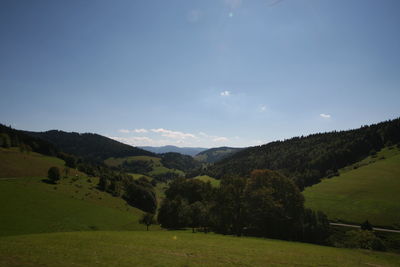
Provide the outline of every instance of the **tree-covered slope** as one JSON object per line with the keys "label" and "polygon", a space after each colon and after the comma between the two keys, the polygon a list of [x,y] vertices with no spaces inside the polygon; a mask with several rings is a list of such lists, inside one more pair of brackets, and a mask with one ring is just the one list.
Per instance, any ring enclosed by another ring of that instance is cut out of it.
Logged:
{"label": "tree-covered slope", "polygon": [[225,175],[230,175],[234,174],[243,175],[248,175],[253,169],[267,169],[278,170],[295,180],[301,189],[302,188],[319,182],[322,177],[330,175],[339,169],[356,162],[364,158],[370,154],[378,151],[386,145],[395,144],[400,142],[400,118],[397,119],[362,127],[358,129],[314,134],[304,137],[297,137],[282,141],[272,142],[261,146],[251,147],[238,152],[232,156],[222,160],[216,163],[208,169],[207,174],[213,177],[219,178]]}
{"label": "tree-covered slope", "polygon": [[201,152],[196,155],[195,158],[197,160],[204,163],[213,163],[233,155],[243,149],[243,148],[223,147],[220,147],[216,148],[212,148]]}
{"label": "tree-covered slope", "polygon": [[160,154],[172,152],[179,153],[185,155],[194,156],[200,152],[206,150],[207,150],[207,148],[193,147],[180,147],[169,145],[167,146],[156,147],[148,146],[144,146],[138,147],[154,153]]}
{"label": "tree-covered slope", "polygon": [[30,135],[52,143],[63,151],[78,156],[98,160],[104,160],[111,157],[142,156],[154,156],[153,152],[146,151],[142,149],[130,146],[100,135],[91,133],[86,133],[80,134],[80,133],[51,130],[52,131],[40,132],[25,132]]}

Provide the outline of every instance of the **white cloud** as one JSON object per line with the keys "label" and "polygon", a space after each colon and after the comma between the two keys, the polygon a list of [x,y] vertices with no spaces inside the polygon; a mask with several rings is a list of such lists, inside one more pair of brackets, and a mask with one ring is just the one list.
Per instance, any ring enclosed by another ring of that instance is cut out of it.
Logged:
{"label": "white cloud", "polygon": [[127,133],[131,132],[129,130],[125,129],[122,129],[118,130],[118,132],[127,134]]}
{"label": "white cloud", "polygon": [[230,96],[231,94],[231,92],[226,90],[224,92],[223,90],[220,94],[220,96]]}
{"label": "white cloud", "polygon": [[145,129],[135,129],[131,132],[140,133],[146,133],[149,131]]}
{"label": "white cloud", "polygon": [[217,137],[212,140],[215,142],[227,142],[230,140],[228,138],[224,137]]}
{"label": "white cloud", "polygon": [[331,115],[322,113],[321,112],[320,117],[321,117],[325,119],[331,118]]}
{"label": "white cloud", "polygon": [[115,140],[116,140],[120,142],[134,146],[141,146],[154,145],[158,142],[148,137],[137,137],[133,136],[135,137],[108,137]]}
{"label": "white cloud", "polygon": [[261,113],[262,112],[265,112],[267,109],[268,108],[264,105],[263,104],[260,108]]}
{"label": "white cloud", "polygon": [[151,131],[157,133],[161,133],[162,136],[175,139],[181,139],[192,138],[196,138],[196,136],[192,134],[188,133],[184,133],[182,132],[169,130],[161,128],[157,128],[159,129],[151,129]]}

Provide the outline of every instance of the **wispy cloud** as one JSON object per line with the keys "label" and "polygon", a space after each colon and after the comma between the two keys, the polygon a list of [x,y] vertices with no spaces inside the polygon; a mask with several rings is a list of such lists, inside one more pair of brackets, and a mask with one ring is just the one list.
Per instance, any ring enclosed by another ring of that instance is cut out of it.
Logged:
{"label": "wispy cloud", "polygon": [[145,129],[135,129],[131,132],[140,133],[146,133],[149,131]]}
{"label": "wispy cloud", "polygon": [[119,130],[118,131],[118,132],[126,134],[130,132],[129,130],[125,129],[121,129]]}
{"label": "wispy cloud", "polygon": [[110,136],[109,138],[113,139],[120,142],[134,146],[144,146],[153,145],[157,145],[159,142],[148,137],[135,137],[137,136],[131,137],[116,137]]}
{"label": "wispy cloud", "polygon": [[151,129],[152,132],[157,133],[161,133],[162,136],[175,139],[182,139],[191,138],[195,138],[197,137],[193,134],[189,133],[184,133],[182,132],[169,130],[161,128],[157,128],[159,129]]}
{"label": "wispy cloud", "polygon": [[331,118],[331,115],[322,113],[321,112],[320,117],[321,117],[325,119]]}
{"label": "wispy cloud", "polygon": [[230,140],[226,137],[216,137],[218,138],[214,138],[213,141],[216,142],[227,142]]}
{"label": "wispy cloud", "polygon": [[224,97],[232,95],[231,94],[231,92],[226,90],[224,92],[223,90],[220,94],[220,96],[224,96]]}
{"label": "wispy cloud", "polygon": [[265,112],[267,109],[268,108],[264,105],[263,104],[260,108],[261,113],[262,112]]}
{"label": "wispy cloud", "polygon": [[172,130],[161,128],[156,128],[152,129],[145,129],[125,130],[123,129],[118,131],[124,134],[132,133],[141,134],[141,136],[110,136],[112,139],[134,146],[162,146],[166,145],[189,146],[201,146],[205,147],[227,145],[233,145],[239,138],[238,136],[230,138],[223,136],[212,135],[201,131],[196,133],[196,134]]}

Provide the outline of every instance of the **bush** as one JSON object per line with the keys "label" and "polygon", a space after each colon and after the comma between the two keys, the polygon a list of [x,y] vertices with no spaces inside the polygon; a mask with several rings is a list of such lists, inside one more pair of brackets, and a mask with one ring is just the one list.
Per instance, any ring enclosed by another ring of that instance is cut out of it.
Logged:
{"label": "bush", "polygon": [[54,183],[56,183],[60,178],[61,177],[59,168],[57,167],[51,167],[50,169],[49,167],[48,174],[48,179]]}
{"label": "bush", "polygon": [[375,250],[383,251],[387,250],[381,239],[376,236],[372,231],[364,230],[352,230],[347,232],[346,233],[346,237],[344,242],[344,246],[348,248],[357,248]]}

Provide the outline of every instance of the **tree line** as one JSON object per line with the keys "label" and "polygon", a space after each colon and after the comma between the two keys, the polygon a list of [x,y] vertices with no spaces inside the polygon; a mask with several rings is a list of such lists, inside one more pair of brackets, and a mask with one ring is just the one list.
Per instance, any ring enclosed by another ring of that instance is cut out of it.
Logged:
{"label": "tree line", "polygon": [[196,179],[177,179],[172,181],[165,193],[165,198],[161,204],[157,218],[162,227],[170,229],[176,229],[188,227],[206,232],[211,231],[223,234],[255,236],[310,242],[323,244],[329,236],[329,222],[323,213],[310,210],[304,207],[304,199],[296,185],[289,179],[277,172],[269,170],[255,170],[248,177],[232,176],[226,176],[222,178],[220,188],[214,188],[209,184]]}
{"label": "tree line", "polygon": [[285,175],[294,180],[300,189],[318,183],[320,179],[327,176],[331,177],[338,174],[338,169],[350,165],[387,146],[400,143],[400,118],[362,127],[358,129],[346,131],[335,131],[327,133],[322,133],[314,134],[304,137],[295,137],[287,140],[272,142],[261,146],[251,147],[240,151],[235,154],[216,163],[208,168],[205,173],[213,177],[220,178],[225,175],[239,175],[244,176],[249,175],[252,170],[257,169],[267,169],[278,170]]}

